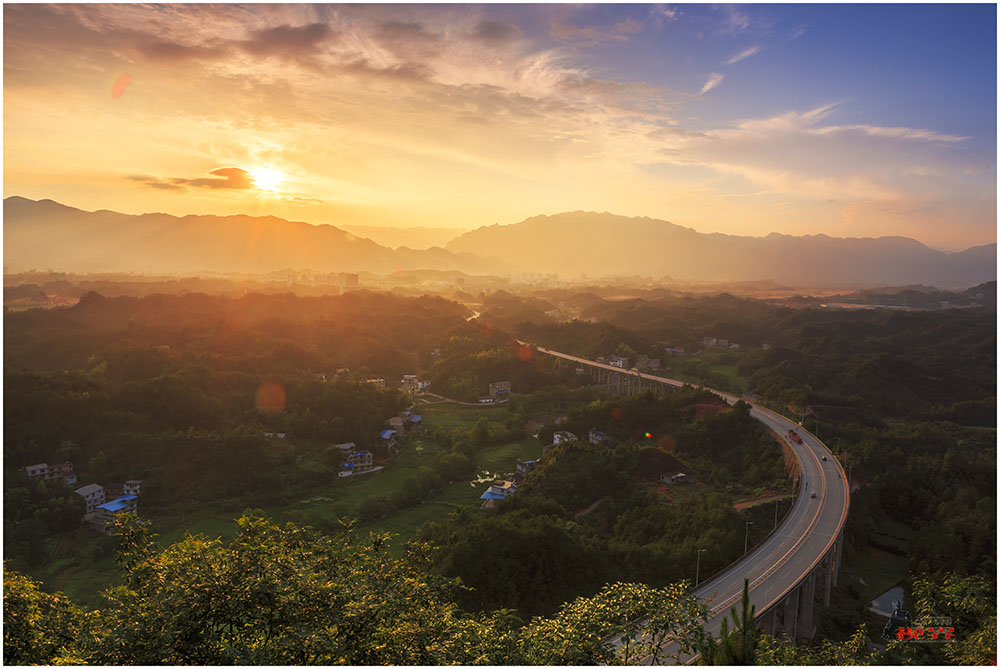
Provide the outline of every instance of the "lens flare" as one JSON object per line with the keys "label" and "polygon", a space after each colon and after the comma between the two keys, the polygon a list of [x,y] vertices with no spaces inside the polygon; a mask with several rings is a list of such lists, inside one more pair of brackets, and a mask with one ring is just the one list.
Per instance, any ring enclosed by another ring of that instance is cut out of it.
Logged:
{"label": "lens flare", "polygon": [[524,345],[518,348],[517,355],[518,359],[525,362],[530,362],[533,358],[533,352],[530,346]]}
{"label": "lens flare", "polygon": [[611,409],[611,414],[612,418],[617,420],[621,418],[622,414],[622,410],[619,407],[615,407]]}
{"label": "lens flare", "polygon": [[261,385],[257,392],[255,402],[257,409],[265,413],[276,413],[280,411],[284,408],[286,401],[286,392],[280,384],[272,382],[268,382]]}
{"label": "lens flare", "polygon": [[648,439],[652,439],[653,435],[650,432],[646,432],[644,436]]}

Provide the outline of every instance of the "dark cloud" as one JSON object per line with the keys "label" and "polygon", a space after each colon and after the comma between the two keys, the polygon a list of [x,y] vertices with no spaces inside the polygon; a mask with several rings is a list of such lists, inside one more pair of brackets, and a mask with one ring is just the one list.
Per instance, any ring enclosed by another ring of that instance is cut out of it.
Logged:
{"label": "dark cloud", "polygon": [[138,182],[150,187],[165,190],[185,190],[182,186],[171,183],[149,175],[130,175],[124,178]]}
{"label": "dark cloud", "polygon": [[386,21],[378,25],[375,34],[379,39],[387,39],[391,40],[404,39],[410,41],[416,40],[421,41],[431,41],[436,42],[440,40],[439,36],[427,31],[421,23],[417,22]]}
{"label": "dark cloud", "polygon": [[477,25],[472,34],[473,38],[487,42],[495,43],[502,42],[518,38],[522,33],[521,29],[513,23],[506,23],[488,20],[484,20]]}
{"label": "dark cloud", "polygon": [[284,56],[307,55],[315,53],[323,43],[336,37],[337,33],[324,23],[314,23],[301,26],[282,25],[272,28],[260,30],[253,32],[251,39],[239,43],[245,51],[259,56],[280,55]]}
{"label": "dark cloud", "polygon": [[245,189],[253,187],[253,181],[250,175],[247,171],[240,168],[221,168],[212,171],[209,173],[220,178],[172,179],[173,183],[207,188],[220,189]]}
{"label": "dark cloud", "polygon": [[251,176],[246,170],[239,168],[221,168],[211,171],[210,174],[218,178],[177,178],[163,179],[146,175],[132,175],[125,178],[136,181],[153,188],[168,190],[185,190],[189,187],[220,189],[247,189],[255,187]]}

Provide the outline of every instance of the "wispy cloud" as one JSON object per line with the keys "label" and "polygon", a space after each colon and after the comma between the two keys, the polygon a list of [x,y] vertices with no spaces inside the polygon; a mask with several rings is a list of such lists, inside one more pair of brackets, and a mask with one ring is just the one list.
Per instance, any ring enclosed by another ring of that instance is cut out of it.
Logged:
{"label": "wispy cloud", "polygon": [[724,62],[727,65],[731,65],[751,57],[762,51],[762,45],[754,45],[734,55]]}
{"label": "wispy cloud", "polygon": [[682,14],[681,10],[677,7],[663,4],[655,4],[650,7],[649,12],[652,23],[656,28],[660,28],[679,19]]}
{"label": "wispy cloud", "polygon": [[700,91],[698,95],[704,94],[716,87],[723,81],[724,75],[717,73],[712,73]]}

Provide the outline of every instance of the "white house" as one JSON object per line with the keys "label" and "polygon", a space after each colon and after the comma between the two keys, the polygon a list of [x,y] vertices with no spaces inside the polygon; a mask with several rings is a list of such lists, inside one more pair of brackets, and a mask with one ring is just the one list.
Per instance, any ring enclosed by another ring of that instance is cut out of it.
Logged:
{"label": "white house", "polygon": [[90,484],[74,490],[74,492],[84,498],[86,502],[86,512],[90,514],[97,506],[105,503],[105,492],[103,487],[98,484]]}

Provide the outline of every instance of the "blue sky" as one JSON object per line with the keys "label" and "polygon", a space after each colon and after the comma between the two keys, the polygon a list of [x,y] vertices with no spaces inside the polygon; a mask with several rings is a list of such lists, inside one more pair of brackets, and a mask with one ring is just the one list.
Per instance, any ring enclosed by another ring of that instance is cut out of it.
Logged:
{"label": "blue sky", "polygon": [[996,5],[285,5],[5,5],[5,195],[48,197],[85,208],[192,213],[271,214],[316,223],[472,227],[579,209],[661,218],[706,232],[911,236],[939,248],[956,250],[996,240]]}

